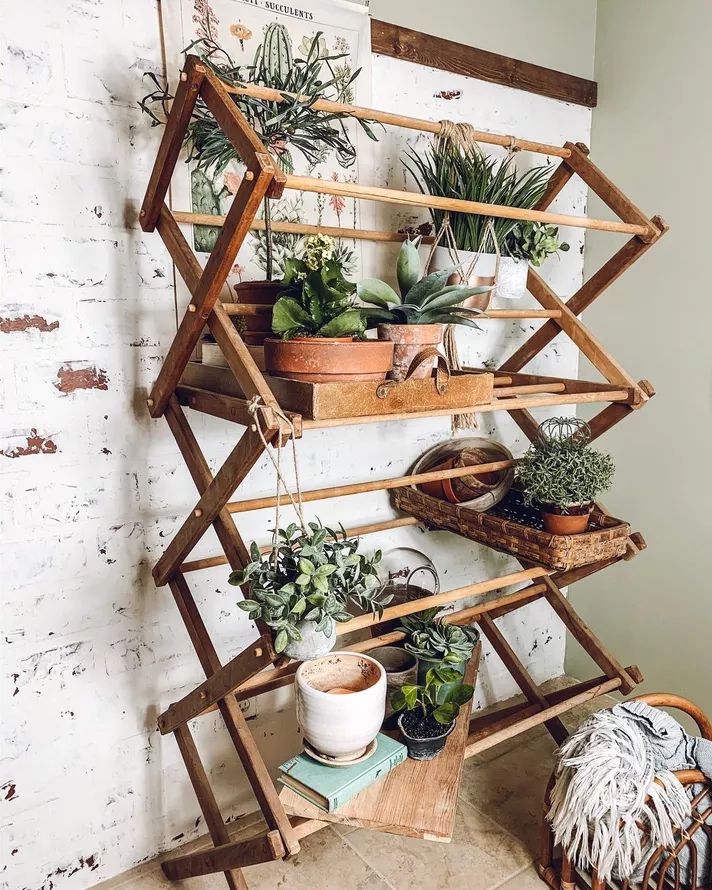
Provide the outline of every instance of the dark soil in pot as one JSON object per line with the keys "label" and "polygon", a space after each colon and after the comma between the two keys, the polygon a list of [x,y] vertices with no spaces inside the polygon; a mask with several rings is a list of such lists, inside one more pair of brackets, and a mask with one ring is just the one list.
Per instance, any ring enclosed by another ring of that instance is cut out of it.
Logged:
{"label": "dark soil in pot", "polygon": [[398,726],[405,739],[408,749],[408,756],[416,760],[430,760],[436,757],[444,748],[448,737],[455,727],[455,721],[445,727],[429,715],[424,721],[422,710],[416,707],[416,709],[404,711],[398,719]]}

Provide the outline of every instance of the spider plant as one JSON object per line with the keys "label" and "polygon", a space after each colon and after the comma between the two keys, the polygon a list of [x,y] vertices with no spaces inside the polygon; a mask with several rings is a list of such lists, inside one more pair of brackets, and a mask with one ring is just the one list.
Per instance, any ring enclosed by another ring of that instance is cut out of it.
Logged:
{"label": "spider plant", "polygon": [[[412,148],[408,149],[403,163],[423,193],[444,197],[526,209],[532,208],[544,193],[549,178],[549,167],[535,167],[520,175],[509,159],[499,160],[484,155],[477,145],[458,147],[441,144],[433,144],[421,155]],[[497,246],[502,247],[508,234],[516,224],[516,220],[453,212],[449,212],[449,218],[456,245],[459,250],[475,252],[494,250],[491,226]],[[444,219],[444,211],[431,208],[433,222],[438,232]]]}
{"label": "spider plant", "polygon": [[466,298],[489,291],[490,287],[471,287],[467,285],[446,285],[447,280],[455,269],[451,268],[422,277],[422,268],[417,248],[420,239],[404,241],[398,255],[396,272],[400,295],[387,283],[379,279],[363,279],[357,286],[357,296],[365,303],[376,308],[364,308],[362,312],[369,325],[375,321],[396,324],[460,324],[480,329],[474,320],[482,312],[459,305]]}

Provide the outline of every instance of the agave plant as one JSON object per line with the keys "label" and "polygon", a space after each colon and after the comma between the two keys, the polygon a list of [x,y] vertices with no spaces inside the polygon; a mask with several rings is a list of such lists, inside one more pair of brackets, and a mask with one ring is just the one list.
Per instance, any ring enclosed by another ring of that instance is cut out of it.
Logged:
{"label": "agave plant", "polygon": [[460,284],[447,286],[447,281],[457,266],[422,277],[422,268],[417,248],[420,239],[404,241],[398,255],[396,273],[400,295],[384,281],[373,278],[362,280],[357,286],[357,296],[365,303],[375,307],[361,310],[367,323],[386,322],[397,324],[460,324],[480,329],[474,319],[481,314],[480,310],[466,308],[460,305],[466,298],[489,291],[490,287],[472,287]]}
{"label": "agave plant", "polygon": [[[422,156],[412,148],[407,152],[403,163],[423,193],[450,198],[529,209],[535,205],[545,191],[550,171],[548,167],[535,167],[520,175],[509,159],[500,161],[485,155],[477,145],[463,147],[440,144],[432,145]],[[453,212],[449,212],[449,219],[456,245],[459,250],[475,252],[495,249],[491,233],[493,228],[495,241],[501,249],[516,220]],[[431,209],[431,214],[436,230],[440,230],[444,216],[444,211]]]}

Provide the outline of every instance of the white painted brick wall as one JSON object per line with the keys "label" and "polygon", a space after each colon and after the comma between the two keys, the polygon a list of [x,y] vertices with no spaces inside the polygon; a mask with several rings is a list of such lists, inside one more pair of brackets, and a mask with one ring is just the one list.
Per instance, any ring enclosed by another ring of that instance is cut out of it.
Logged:
{"label": "white painted brick wall", "polygon": [[[0,332],[2,428],[0,432],[3,651],[0,693],[0,885],[13,890],[82,890],[205,830],[174,741],[155,731],[157,711],[201,679],[199,668],[167,588],[155,590],[149,570],[197,497],[165,423],[148,421],[143,402],[174,330],[173,272],[157,235],[144,236],[135,221],[160,134],[147,126],[136,106],[143,72],[160,70],[157,14],[154,0],[25,0],[3,10],[2,113],[0,120]],[[536,97],[379,59],[374,61],[375,104],[409,113],[470,118],[481,126],[514,130],[552,142],[588,138],[589,112]],[[303,478],[319,485],[399,472],[448,432],[445,421],[315,432],[300,445]],[[378,546],[411,543],[431,551],[447,587],[512,568],[507,558],[448,535],[409,530],[379,535]],[[225,812],[232,818],[256,807],[218,717],[208,716],[196,728],[197,741]],[[190,579],[223,658],[237,654],[253,632],[220,568]],[[538,679],[561,672],[564,637],[540,603],[506,624],[512,641]],[[272,766],[293,752],[296,742],[291,691],[284,690],[260,698],[253,728]],[[388,497],[379,494],[319,505],[324,520],[347,516],[351,524],[389,516]],[[504,325],[467,342],[473,358],[498,360],[526,335],[530,325]],[[197,417],[194,426],[214,468],[234,444],[235,430],[211,418]],[[481,703],[513,692],[496,659],[487,653],[477,700]],[[574,250],[548,270],[556,286],[569,293],[581,277],[580,253]],[[521,451],[522,439],[508,419],[488,415],[482,428]],[[386,138],[374,181],[393,181],[397,143]],[[245,484],[249,495],[271,492],[273,478],[265,458]],[[558,341],[546,354],[563,373],[576,373],[575,353]],[[246,536],[264,540],[268,513],[258,513],[241,523]],[[584,192],[573,189],[559,206],[582,210]],[[441,89],[462,89],[457,105],[433,98]],[[195,554],[219,551],[212,532]]]}

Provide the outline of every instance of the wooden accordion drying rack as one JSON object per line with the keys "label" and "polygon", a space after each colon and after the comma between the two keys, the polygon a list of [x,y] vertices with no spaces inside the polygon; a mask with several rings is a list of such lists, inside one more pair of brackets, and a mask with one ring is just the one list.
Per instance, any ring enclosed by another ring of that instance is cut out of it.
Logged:
{"label": "wooden accordion drying rack", "polygon": [[[366,614],[336,627],[340,635],[435,606],[525,583],[525,587],[449,614],[448,622],[476,622],[525,695],[526,703],[471,720],[465,708],[442,756],[431,763],[409,761],[335,813],[323,814],[284,789],[279,796],[240,708],[241,700],[293,683],[297,665],[275,654],[269,629],[258,623],[259,639],[223,666],[185,578],[190,571],[226,564],[237,570],[250,558],[232,514],[274,505],[273,497],[231,502],[231,497],[265,449],[248,406],[256,398],[266,441],[277,448],[311,428],[450,415],[453,409],[312,421],[282,410],[218,297],[248,231],[264,225],[255,217],[265,196],[278,198],[285,188],[349,196],[355,198],[625,233],[632,237],[566,303],[530,268],[527,287],[543,308],[539,310],[489,311],[483,318],[544,318],[544,323],[495,373],[494,395],[489,403],[457,411],[507,411],[530,439],[537,430],[530,408],[594,402],[608,403],[589,424],[595,439],[654,395],[650,383],[634,380],[583,325],[577,316],[664,234],[668,226],[658,217],[648,218],[588,159],[585,145],[568,143],[560,147],[478,131],[478,141],[562,158],[536,208],[528,210],[282,174],[230,96],[244,92],[271,101],[283,101],[280,92],[257,87],[234,88],[223,83],[194,56],[187,58],[139,216],[142,229],[159,233],[192,297],[147,403],[152,417],[165,415],[200,497],[153,570],[156,585],[169,585],[207,679],[158,718],[161,733],[174,733],[214,844],[211,849],[167,861],[162,868],[171,880],[223,871],[230,888],[247,888],[240,867],[295,855],[302,838],[336,820],[421,838],[450,839],[463,759],[543,722],[558,742],[567,735],[559,716],[587,699],[616,690],[629,693],[642,678],[636,666],[623,667],[586,626],[559,589],[616,562],[616,558],[559,573],[527,562],[521,570],[385,610],[381,619]],[[247,167],[244,177],[225,218],[171,212],[164,201],[196,101],[200,95]],[[541,692],[494,622],[497,618],[543,597],[602,670],[603,676],[547,696]],[[231,841],[189,728],[189,720],[219,709],[266,820],[268,831],[246,840]],[[521,373],[522,369],[560,332],[567,334],[608,382],[595,383]],[[218,473],[213,477],[183,410],[184,406],[233,422],[246,428]],[[198,387],[180,382],[206,323],[222,351],[243,397],[211,389],[208,379]],[[546,210],[573,175],[577,173],[620,219],[611,221],[551,213]],[[319,99],[311,107],[437,134],[440,124]],[[203,271],[177,223],[221,225],[222,230]],[[307,491],[304,501],[403,487],[424,480],[420,475]],[[273,230],[324,234],[377,241],[400,241],[406,236],[396,233],[330,228],[276,222]],[[185,562],[187,556],[212,524],[225,555]],[[417,524],[411,516],[349,529],[357,535]],[[360,652],[404,638],[402,633],[392,632],[347,647]],[[491,471],[498,464],[425,473],[429,479]],[[640,535],[631,534],[625,559],[646,546]],[[258,313],[262,307],[241,304],[240,314]],[[467,673],[474,683],[479,646]]]}

